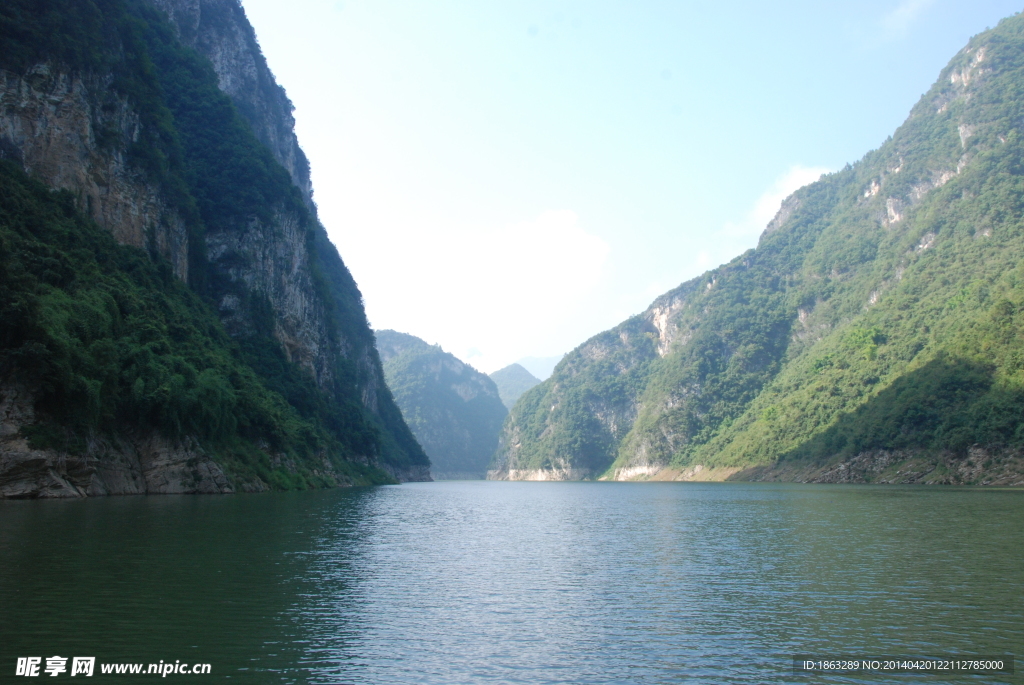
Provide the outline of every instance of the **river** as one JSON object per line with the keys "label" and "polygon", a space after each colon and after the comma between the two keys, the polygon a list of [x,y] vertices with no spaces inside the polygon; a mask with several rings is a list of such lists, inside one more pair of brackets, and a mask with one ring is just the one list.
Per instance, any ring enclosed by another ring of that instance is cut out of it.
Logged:
{"label": "river", "polygon": [[0,501],[0,680],[7,681],[20,657],[95,656],[97,663],[209,663],[212,676],[180,679],[262,683],[473,683],[1024,682],[1021,674],[958,676],[793,675],[793,655],[1020,655],[1024,649],[1024,491],[943,487],[713,483],[518,483],[465,481],[264,495],[123,497],[67,501]]}

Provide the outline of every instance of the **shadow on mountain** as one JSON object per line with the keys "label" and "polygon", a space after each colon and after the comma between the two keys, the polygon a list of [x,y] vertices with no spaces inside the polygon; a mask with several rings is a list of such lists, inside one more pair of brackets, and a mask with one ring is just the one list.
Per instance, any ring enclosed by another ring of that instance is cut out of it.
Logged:
{"label": "shadow on mountain", "polygon": [[964,456],[973,444],[991,448],[1018,446],[1024,443],[1024,389],[1011,387],[996,381],[993,367],[975,361],[942,356],[899,378],[875,397],[854,411],[843,415],[829,428],[780,458],[779,467],[785,462],[821,465],[832,461],[843,461],[870,450],[924,450]]}

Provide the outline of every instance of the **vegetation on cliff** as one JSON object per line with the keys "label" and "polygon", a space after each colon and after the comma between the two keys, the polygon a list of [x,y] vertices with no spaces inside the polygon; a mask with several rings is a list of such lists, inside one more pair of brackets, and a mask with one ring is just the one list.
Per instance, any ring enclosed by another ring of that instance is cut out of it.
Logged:
{"label": "vegetation on cliff", "polygon": [[414,336],[389,330],[375,332],[388,384],[407,422],[431,460],[434,479],[484,478],[498,442],[498,435],[507,411],[491,378],[446,352]]}
{"label": "vegetation on cliff", "polygon": [[[429,464],[386,388],[356,284],[300,192],[218,86],[217,77],[207,60],[180,43],[164,15],[142,0],[12,0],[0,8],[0,67],[16,75],[43,61],[72,73],[101,75],[109,80],[111,92],[128,100],[140,123],[136,140],[118,140],[114,132],[96,131],[97,146],[124,147],[136,171],[159,185],[165,199],[189,227],[189,284],[177,283],[159,256],[121,245],[75,211],[73,197],[48,192],[6,163],[2,173],[3,296],[2,379],[27,383],[37,395],[38,425],[26,428],[37,444],[72,449],[94,435],[152,428],[172,436],[197,436],[230,474],[244,480],[257,476],[274,488],[324,486],[329,479],[314,475],[328,458],[343,481],[367,482],[391,479],[375,463],[393,472]],[[281,313],[272,308],[265,293],[250,288],[230,270],[251,266],[210,262],[205,251],[210,230],[243,232],[256,221],[272,226],[284,212],[298,223],[310,261],[314,324],[327,330],[326,366],[316,379],[308,366],[290,360],[274,332]],[[241,303],[230,331],[226,330],[217,309],[227,296]],[[271,470],[268,453],[283,455]],[[356,364],[356,352],[369,357],[365,365]]]}
{"label": "vegetation on cliff", "polygon": [[[240,346],[226,335],[217,317],[197,295],[172,275],[167,264],[155,262],[141,250],[117,244],[109,233],[80,215],[70,193],[51,191],[6,161],[0,163],[0,321],[0,374],[5,380],[35,389],[38,423],[24,428],[33,446],[74,453],[84,452],[86,439],[130,429],[138,431],[156,430],[172,438],[197,436],[235,476],[247,481],[255,477],[280,488],[332,485],[322,474],[322,455],[362,455],[372,448],[373,433],[366,423],[362,431],[332,431],[304,416],[251,369]],[[354,481],[387,480],[387,475],[349,465],[344,458],[335,460],[334,468]],[[271,464],[271,453],[286,453],[302,467],[289,471]]]}
{"label": "vegetation on cliff", "polygon": [[556,468],[570,464],[596,477],[651,475],[667,467],[683,470],[694,465],[736,467],[794,462],[823,466],[872,450],[895,450],[962,460],[973,446],[995,453],[1024,449],[1024,165],[1024,17],[1015,16],[973,39],[950,63],[893,137],[863,159],[794,193],[762,236],[757,248],[657,299],[649,310],[582,344],[561,363],[551,378],[522,397],[506,423],[498,464],[506,469]]}

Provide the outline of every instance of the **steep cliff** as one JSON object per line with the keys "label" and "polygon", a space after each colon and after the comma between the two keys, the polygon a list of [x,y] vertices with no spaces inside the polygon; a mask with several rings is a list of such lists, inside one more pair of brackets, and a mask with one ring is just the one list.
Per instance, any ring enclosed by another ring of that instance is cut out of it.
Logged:
{"label": "steep cliff", "polygon": [[243,7],[235,0],[152,0],[152,4],[166,13],[180,41],[208,59],[216,73],[219,89],[230,97],[238,112],[250,125],[257,138],[289,173],[293,183],[300,191],[310,209],[315,211],[309,165],[294,132],[293,106],[284,89],[277,83],[262,54],[253,29],[246,18]]}
{"label": "steep cliff", "polygon": [[113,89],[114,76],[110,73],[74,72],[50,61],[42,61],[14,71],[0,68],[0,156],[17,160],[28,172],[55,188],[70,190],[77,196],[80,208],[96,222],[107,227],[119,242],[155,252],[168,261],[177,277],[187,280],[189,228],[156,179],[149,178],[132,163],[130,149],[142,136],[143,121],[126,96]]}
{"label": "steep cliff", "polygon": [[509,414],[492,478],[718,479],[732,477],[834,481],[1024,483],[1024,379],[1020,360],[1024,358],[1024,190],[1022,118],[1024,111],[1024,17],[1015,16],[977,37],[951,61],[891,139],[857,163],[805,187],[786,199],[754,249],[658,298],[647,311],[584,343],[561,362],[550,379],[526,393]]}
{"label": "steep cliff", "polygon": [[[186,461],[198,454],[224,472],[216,487],[180,479],[161,489],[158,475],[123,491],[213,491],[322,484],[379,478],[380,468],[402,481],[429,478],[427,458],[408,429],[387,388],[359,291],[316,217],[306,160],[294,137],[290,103],[269,72],[240,6],[235,0],[160,2],[105,0],[86,3],[17,1],[0,8],[4,50],[0,58],[0,154],[52,188],[67,190],[76,210],[109,232],[119,243],[143,250],[189,286],[216,313],[233,370],[221,378],[232,395],[248,393],[238,373],[254,374],[263,403],[285,402],[277,425],[249,426],[211,436],[201,421],[190,431],[150,418],[95,417],[62,427],[75,435],[62,446],[103,444],[109,462],[130,462],[143,433]],[[13,346],[30,344],[36,332],[8,338],[3,372],[5,435],[24,438],[36,428],[58,422],[60,395],[34,387]],[[5,493],[29,496],[42,492],[100,494],[109,489],[63,472],[61,451],[51,443],[45,460],[14,447],[4,453],[0,474],[37,470],[23,482],[38,484]],[[194,366],[168,386],[153,387],[153,393],[175,396],[193,394],[205,369]],[[113,380],[83,377],[115,406],[118,402]],[[81,282],[60,284],[68,298],[82,297]],[[235,408],[241,425],[258,414]],[[63,233],[51,247],[64,253]],[[21,219],[12,207],[8,229]],[[226,444],[240,441],[248,447],[229,450]],[[181,336],[171,336],[170,345],[182,344]]]}
{"label": "steep cliff", "polygon": [[443,480],[484,478],[492,456],[497,446],[497,438],[507,411],[503,405],[494,382],[487,376],[438,347],[430,345],[417,337],[389,330],[380,330],[376,334],[387,380],[408,424],[431,459],[433,478]]}

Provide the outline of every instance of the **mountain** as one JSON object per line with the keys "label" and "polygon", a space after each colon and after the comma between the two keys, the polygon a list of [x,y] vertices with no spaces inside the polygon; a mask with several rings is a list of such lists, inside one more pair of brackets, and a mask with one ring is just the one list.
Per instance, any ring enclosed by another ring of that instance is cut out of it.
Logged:
{"label": "mountain", "polygon": [[220,492],[300,488],[429,478],[429,463],[389,392],[358,288],[316,216],[306,160],[294,136],[290,102],[268,68],[238,0],[9,0],[0,7],[0,182],[5,186],[0,198],[0,308],[0,493],[7,497],[66,496],[168,492]]}
{"label": "mountain", "polygon": [[378,349],[384,364],[385,376],[406,421],[431,460],[433,477],[438,480],[481,479],[485,477],[489,463],[498,443],[498,434],[507,413],[495,384],[489,377],[436,346],[431,345],[414,336],[390,330],[376,331]]}
{"label": "mountain", "polygon": [[561,362],[550,379],[521,396],[506,421],[492,477],[515,479],[723,479],[1024,484],[1024,30],[1024,16],[1016,15],[974,38],[952,60],[892,138],[857,162],[788,196],[753,250],[658,297],[646,311],[583,343]]}
{"label": "mountain", "polygon": [[518,363],[514,363],[488,375],[496,386],[502,402],[507,409],[511,410],[518,398],[528,390],[541,382],[526,369]]}

